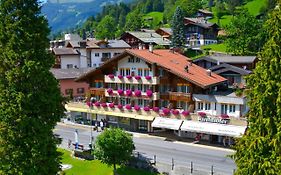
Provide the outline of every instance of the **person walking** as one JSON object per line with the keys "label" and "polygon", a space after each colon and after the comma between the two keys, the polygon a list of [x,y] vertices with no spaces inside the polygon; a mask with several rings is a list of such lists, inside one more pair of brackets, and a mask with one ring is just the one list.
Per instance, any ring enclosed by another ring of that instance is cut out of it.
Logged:
{"label": "person walking", "polygon": [[71,146],[72,141],[69,139],[68,140],[68,148],[72,147]]}

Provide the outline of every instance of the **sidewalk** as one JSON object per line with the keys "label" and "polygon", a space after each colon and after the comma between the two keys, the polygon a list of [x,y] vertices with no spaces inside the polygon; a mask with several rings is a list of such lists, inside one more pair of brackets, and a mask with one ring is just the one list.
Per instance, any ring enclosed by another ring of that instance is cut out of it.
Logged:
{"label": "sidewalk", "polygon": [[[206,141],[194,142],[194,140],[193,139],[183,138],[177,136],[171,133],[164,132],[152,133],[142,133],[127,131],[130,133],[135,137],[140,137],[155,138],[180,144],[184,144],[192,146],[204,148],[204,147],[207,148],[218,150],[228,151],[229,152],[234,153],[235,151],[230,148],[223,147],[222,145],[214,144],[212,144]],[[92,128],[93,126],[79,124],[68,121],[64,121],[66,122],[58,122],[58,125],[66,126],[70,126],[70,127],[83,129],[88,130]]]}

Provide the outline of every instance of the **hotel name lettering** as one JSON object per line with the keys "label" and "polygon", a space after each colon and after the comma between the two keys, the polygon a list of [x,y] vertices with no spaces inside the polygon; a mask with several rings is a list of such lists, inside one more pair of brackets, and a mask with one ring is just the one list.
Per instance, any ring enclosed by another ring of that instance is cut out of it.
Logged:
{"label": "hotel name lettering", "polygon": [[228,124],[229,120],[225,119],[215,118],[208,118],[210,117],[206,118],[201,118],[203,117],[199,118],[199,121],[202,122],[218,123],[221,124]]}

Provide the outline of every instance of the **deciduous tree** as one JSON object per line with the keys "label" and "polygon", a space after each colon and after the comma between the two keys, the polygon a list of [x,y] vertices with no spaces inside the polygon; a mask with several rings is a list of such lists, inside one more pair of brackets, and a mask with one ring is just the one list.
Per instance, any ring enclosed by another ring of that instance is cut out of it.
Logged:
{"label": "deciduous tree", "polygon": [[115,33],[117,29],[117,27],[114,20],[111,16],[108,15],[106,16],[101,20],[97,26],[97,27],[95,31],[95,37],[98,39],[114,39],[115,37]]}
{"label": "deciduous tree", "polygon": [[258,63],[256,68],[253,73],[247,80],[249,105],[250,109],[248,117],[249,126],[244,136],[240,139],[238,141],[235,147],[236,151],[233,157],[238,167],[236,174],[243,175],[247,174],[268,175],[277,175],[281,174],[281,115],[281,85],[280,81],[281,73],[281,17],[280,2],[279,4],[279,8],[276,8],[270,16],[266,24],[266,31],[269,37],[259,57],[261,59]]}
{"label": "deciduous tree", "polygon": [[113,128],[105,130],[102,134],[100,134],[97,138],[97,140],[95,146],[94,154],[96,158],[109,165],[113,165],[114,169],[115,171],[116,169],[116,165],[119,164],[123,164],[129,161],[132,155],[132,151],[135,149],[134,144],[132,138],[132,136],[121,129],[119,128]]}
{"label": "deciduous tree", "polygon": [[40,12],[40,8],[37,0],[1,0],[0,5],[0,109],[0,174],[11,175],[36,175],[40,174],[45,175],[55,175],[59,171],[60,159],[56,146],[58,140],[54,135],[52,130],[63,114],[62,98],[59,90],[57,81],[49,70],[53,66],[55,58],[48,52],[49,42],[48,37],[49,31],[47,21]]}

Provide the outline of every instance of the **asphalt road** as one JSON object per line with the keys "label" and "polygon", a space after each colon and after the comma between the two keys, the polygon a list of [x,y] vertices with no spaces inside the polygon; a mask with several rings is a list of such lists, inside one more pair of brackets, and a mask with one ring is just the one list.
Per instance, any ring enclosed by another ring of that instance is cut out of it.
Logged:
{"label": "asphalt road", "polygon": [[[136,151],[140,153],[141,155],[151,159],[156,155],[156,160],[167,169],[171,168],[172,158],[174,161],[175,167],[185,167],[189,169],[192,160],[194,169],[199,171],[206,172],[206,174],[210,174],[212,164],[215,174],[232,175],[234,170],[236,166],[233,160],[226,156],[233,153],[233,151],[228,149],[214,147],[182,142],[175,142],[165,141],[165,138],[150,136],[145,134],[133,133],[133,139],[136,147]],[[90,141],[91,135],[90,129],[81,127],[71,126],[59,124],[54,131],[57,134],[63,139],[62,145],[61,146],[66,148],[67,146],[68,139],[74,141],[74,133],[75,129],[78,129],[79,143],[85,145],[87,148]],[[93,130],[92,134],[95,139],[100,132],[94,132]]]}

